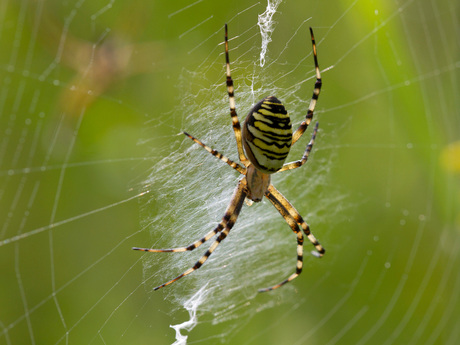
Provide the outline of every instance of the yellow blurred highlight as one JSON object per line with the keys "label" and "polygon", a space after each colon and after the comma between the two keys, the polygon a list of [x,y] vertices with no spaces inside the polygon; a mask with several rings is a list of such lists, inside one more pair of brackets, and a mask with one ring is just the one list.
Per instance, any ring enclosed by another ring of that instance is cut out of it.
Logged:
{"label": "yellow blurred highlight", "polygon": [[442,150],[440,158],[440,162],[443,169],[448,172],[455,173],[460,173],[460,140],[455,142],[448,145]]}

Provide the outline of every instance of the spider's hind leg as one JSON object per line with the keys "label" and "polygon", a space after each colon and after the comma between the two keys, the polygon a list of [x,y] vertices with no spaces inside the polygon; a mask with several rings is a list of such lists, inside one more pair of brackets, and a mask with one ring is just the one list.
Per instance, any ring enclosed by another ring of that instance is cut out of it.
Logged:
{"label": "spider's hind leg", "polygon": [[311,40],[312,44],[313,55],[315,67],[316,81],[315,81],[313,93],[309,106],[305,120],[301,123],[297,129],[293,134],[292,143],[293,146],[303,134],[309,125],[312,120],[314,112],[320,93],[322,85],[322,80],[318,63],[316,45],[314,36],[312,28],[310,27]]}
{"label": "spider's hind leg", "polygon": [[248,161],[245,155],[242,142],[242,138],[241,127],[236,110],[236,104],[235,100],[233,80],[231,76],[230,63],[228,41],[228,28],[226,23],[225,25],[225,46],[226,68],[226,83],[229,100],[230,110],[231,119],[237,146],[238,153],[240,161],[244,163]]}

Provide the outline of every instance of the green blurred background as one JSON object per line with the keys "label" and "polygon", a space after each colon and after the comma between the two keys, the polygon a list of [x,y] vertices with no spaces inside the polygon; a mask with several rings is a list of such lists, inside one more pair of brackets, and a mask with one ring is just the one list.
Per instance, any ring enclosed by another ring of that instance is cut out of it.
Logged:
{"label": "green blurred background", "polygon": [[[151,165],[170,154],[167,149],[179,140],[176,134],[187,127],[183,117],[169,116],[182,96],[179,80],[186,75],[195,89],[193,74],[204,59],[221,60],[222,23],[231,22],[231,32],[258,47],[257,16],[265,11],[266,3],[199,1],[14,1],[0,0],[0,303],[0,344],[173,344],[175,334],[169,326],[189,319],[163,292],[152,293],[144,284],[142,259],[130,247],[151,242],[149,228],[142,228],[140,209],[156,191],[140,196]],[[339,192],[346,196],[334,211],[322,210],[320,238],[329,250],[325,258],[296,281],[298,297],[284,303],[275,293],[259,297],[265,300],[273,299],[273,307],[257,312],[229,336],[219,339],[228,325],[201,323],[189,334],[190,343],[211,344],[225,340],[232,344],[458,344],[460,340],[460,270],[460,187],[459,46],[458,1],[283,1],[274,17],[277,26],[267,54],[279,52],[305,19],[316,30],[321,68],[326,68],[318,112],[324,132],[335,133],[315,151],[316,158],[335,156],[328,169],[331,183],[321,187],[320,196]],[[208,70],[210,82],[223,82],[223,69]],[[260,72],[267,75],[287,68],[280,63]],[[295,64],[306,55],[304,47],[287,62]],[[236,61],[245,52],[237,49],[231,55]],[[292,73],[292,84],[304,79]],[[329,219],[331,213],[341,221]]]}

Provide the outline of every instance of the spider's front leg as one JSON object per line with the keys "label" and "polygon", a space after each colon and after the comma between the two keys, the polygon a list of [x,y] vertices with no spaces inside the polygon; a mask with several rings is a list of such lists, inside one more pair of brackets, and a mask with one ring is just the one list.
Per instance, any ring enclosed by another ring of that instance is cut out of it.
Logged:
{"label": "spider's front leg", "polygon": [[271,193],[268,189],[265,194],[265,195],[283,217],[288,224],[297,236],[297,257],[296,272],[280,283],[270,287],[257,290],[260,292],[265,292],[270,291],[276,289],[289,282],[296,278],[302,272],[303,264],[303,235],[298,225],[293,217],[289,213],[283,205],[281,201],[277,199],[275,195]]}
{"label": "spider's front leg", "polygon": [[[235,190],[229,205],[221,221],[217,227],[200,240],[187,247],[172,249],[161,250],[155,249],[145,249],[144,251],[157,252],[176,252],[190,250],[194,249],[219,232],[219,235],[206,252],[195,264],[194,266],[190,268],[180,275],[169,281],[154,288],[155,291],[165,286],[169,285],[198,269],[206,262],[209,257],[222,241],[225,239],[235,223],[247,194],[246,183],[246,179],[240,180],[236,189]],[[132,248],[139,250],[144,250],[141,248]]]}
{"label": "spider's front leg", "polygon": [[267,292],[278,288],[299,276],[303,267],[303,236],[301,230],[299,229],[299,225],[301,226],[305,234],[316,249],[315,255],[319,257],[324,256],[325,250],[310,231],[308,224],[304,221],[298,212],[280,192],[271,184],[265,194],[265,195],[280,213],[297,236],[297,257],[296,272],[280,283],[268,288],[260,289],[259,292]]}
{"label": "spider's front leg", "polygon": [[316,251],[311,253],[318,257],[322,257],[325,253],[325,249],[311,232],[308,224],[304,220],[300,214],[288,200],[272,185],[270,185],[268,191],[283,207],[296,222],[297,224],[301,226],[305,234],[313,246],[315,247]]}

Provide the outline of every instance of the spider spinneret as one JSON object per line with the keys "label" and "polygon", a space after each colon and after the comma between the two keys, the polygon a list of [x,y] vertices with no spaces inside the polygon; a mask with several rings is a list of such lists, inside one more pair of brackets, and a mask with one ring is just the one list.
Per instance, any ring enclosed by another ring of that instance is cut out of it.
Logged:
{"label": "spider spinneret", "polygon": [[236,112],[233,81],[231,77],[228,47],[228,37],[227,24],[225,26],[226,85],[229,98],[230,112],[240,163],[231,160],[184,131],[184,134],[207,151],[243,175],[239,181],[231,200],[220,223],[211,231],[202,238],[186,247],[168,249],[134,248],[132,249],[149,252],[181,252],[194,250],[208,240],[218,234],[217,238],[202,257],[190,268],[175,278],[154,288],[154,291],[171,284],[201,267],[217,247],[227,236],[235,223],[243,205],[245,198],[255,202],[260,202],[265,196],[279,212],[297,237],[297,258],[296,271],[283,281],[271,287],[259,290],[259,292],[266,292],[277,288],[291,281],[301,273],[303,266],[303,232],[315,248],[314,254],[320,258],[326,251],[311,232],[309,226],[294,207],[271,183],[270,178],[273,173],[296,169],[306,163],[313,146],[318,128],[318,123],[316,123],[310,140],[301,159],[290,163],[284,164],[291,148],[303,134],[311,122],[322,84],[317,58],[315,39],[311,27],[310,29],[316,77],[313,93],[306,116],[293,134],[290,117],[283,104],[274,96],[265,97],[251,109],[243,124],[242,129]]}

